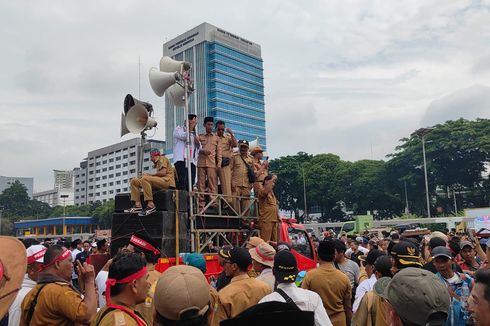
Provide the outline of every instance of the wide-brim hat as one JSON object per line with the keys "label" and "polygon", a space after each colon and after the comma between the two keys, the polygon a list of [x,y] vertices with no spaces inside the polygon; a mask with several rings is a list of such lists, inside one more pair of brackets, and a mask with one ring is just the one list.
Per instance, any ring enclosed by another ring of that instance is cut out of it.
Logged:
{"label": "wide-brim hat", "polygon": [[22,282],[26,273],[27,263],[26,249],[22,243],[14,237],[0,236],[0,320],[6,314],[10,306],[16,297],[18,292],[21,288]]}
{"label": "wide-brim hat", "polygon": [[263,153],[263,149],[259,146],[255,146],[251,151],[251,155],[254,155],[256,153]]}
{"label": "wide-brim hat", "polygon": [[249,249],[249,252],[253,260],[254,260],[261,264],[272,268],[274,263],[274,257],[276,253],[275,249],[270,245],[264,242],[260,244],[257,247]]}
{"label": "wide-brim hat", "polygon": [[246,248],[249,249],[254,248],[261,244],[265,242],[262,238],[253,236],[255,237],[250,237],[246,244]]}

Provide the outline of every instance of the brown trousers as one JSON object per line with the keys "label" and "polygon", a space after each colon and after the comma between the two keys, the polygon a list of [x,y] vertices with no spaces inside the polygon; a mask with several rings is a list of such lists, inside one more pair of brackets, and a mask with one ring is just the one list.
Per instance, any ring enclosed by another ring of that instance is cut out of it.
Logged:
{"label": "brown trousers", "polygon": [[144,202],[153,200],[152,188],[154,190],[169,189],[170,183],[166,181],[161,177],[153,176],[147,176],[145,175],[140,178],[133,178],[130,180],[131,196],[131,200],[135,202],[140,202],[140,190],[142,187],[144,196]]}
{"label": "brown trousers", "polygon": [[232,176],[230,164],[229,165],[225,167],[221,167],[218,172],[219,179],[221,188],[221,192],[228,203],[232,204],[232,198],[229,196],[232,196],[231,185],[231,174]]}
{"label": "brown trousers", "polygon": [[[216,168],[204,167],[198,167],[198,192],[206,192],[206,179],[208,182],[209,193],[216,194],[217,192],[217,177]],[[205,203],[205,199],[204,195],[199,195],[199,207],[204,209]],[[211,196],[211,200],[215,198],[215,196]]]}
{"label": "brown trousers", "polygon": [[260,237],[266,242],[270,241],[277,242],[278,240],[278,223],[276,222],[264,222],[259,220],[260,233]]}
{"label": "brown trousers", "polygon": [[248,216],[250,211],[248,207],[250,203],[250,189],[247,187],[236,187],[236,189],[234,193],[234,196],[241,196],[246,198],[235,198],[234,203],[235,210],[241,215]]}

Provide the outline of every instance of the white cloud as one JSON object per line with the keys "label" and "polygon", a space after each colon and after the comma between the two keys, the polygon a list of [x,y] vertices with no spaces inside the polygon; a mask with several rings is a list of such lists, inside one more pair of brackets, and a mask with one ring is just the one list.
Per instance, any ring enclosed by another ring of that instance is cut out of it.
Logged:
{"label": "white cloud", "polygon": [[[490,83],[488,42],[490,38],[490,6],[488,1],[353,1],[250,1],[243,3],[224,1],[123,1],[64,1],[36,2],[10,1],[0,3],[0,36],[2,40],[2,73],[0,77],[0,146],[8,155],[0,156],[0,175],[34,175],[36,190],[48,189],[52,183],[52,169],[72,169],[91,150],[117,142],[121,107],[125,93],[138,94],[138,57],[141,57],[141,98],[152,103],[159,118],[163,118],[163,102],[153,94],[147,80],[147,69],[158,64],[163,42],[205,21],[261,44],[265,70],[267,134],[269,151],[272,157],[303,151],[315,153],[334,152],[346,159],[382,158],[393,150],[398,140],[420,126],[454,116],[464,106],[467,117],[484,116],[487,98],[483,92]],[[157,137],[163,139],[164,131],[158,128]]]}

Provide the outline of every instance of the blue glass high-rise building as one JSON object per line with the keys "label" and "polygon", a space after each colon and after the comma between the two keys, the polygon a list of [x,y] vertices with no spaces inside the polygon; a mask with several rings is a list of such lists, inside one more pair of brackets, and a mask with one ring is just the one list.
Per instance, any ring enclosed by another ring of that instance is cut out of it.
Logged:
{"label": "blue glass high-rise building", "polygon": [[[163,46],[163,55],[169,56],[177,60],[184,60],[192,64],[192,74],[195,90],[189,101],[189,113],[197,113],[199,120],[199,132],[203,132],[202,123],[205,116],[211,116],[218,120],[223,120],[234,132],[237,139],[254,140],[258,137],[260,146],[266,148],[265,110],[263,72],[263,64],[260,45],[252,42],[207,23],[204,23],[167,42]],[[170,99],[165,97],[165,132],[167,143],[167,152],[172,153],[172,136],[174,128],[178,125],[182,125],[185,118],[181,107],[175,107]]]}

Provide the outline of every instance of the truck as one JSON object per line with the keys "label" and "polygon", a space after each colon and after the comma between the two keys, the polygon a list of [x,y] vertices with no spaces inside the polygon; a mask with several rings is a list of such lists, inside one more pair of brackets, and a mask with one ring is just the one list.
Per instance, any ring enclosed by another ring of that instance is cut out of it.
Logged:
{"label": "truck", "polygon": [[466,209],[464,210],[465,216],[468,220],[465,222],[466,229],[474,229],[478,236],[488,238],[486,237],[490,237],[490,207],[486,207],[482,208],[478,208]]}
{"label": "truck", "polygon": [[[157,264],[156,269],[162,272],[175,264],[183,264],[184,253],[195,252],[201,253],[205,249],[208,242],[212,241],[218,246],[226,244],[236,246],[245,246],[247,240],[252,236],[257,236],[261,233],[256,227],[258,207],[255,199],[250,200],[249,214],[245,214],[228,209],[226,199],[220,194],[215,195],[215,199],[211,199],[207,207],[193,211],[188,204],[188,196],[197,196],[192,199],[197,199],[198,193],[189,194],[185,191],[165,190],[154,192],[154,201],[157,207],[157,211],[148,216],[140,217],[136,214],[125,213],[124,210],[130,207],[129,194],[116,194],[115,207],[111,229],[112,237],[111,245],[113,251],[127,244],[129,237],[132,232],[144,230],[159,244],[162,255]],[[307,271],[317,266],[317,255],[314,244],[304,225],[291,218],[281,218],[278,227],[278,240],[287,243],[296,259],[300,271]],[[222,270],[216,253],[204,253],[207,270],[206,276],[209,281],[216,277]],[[207,209],[215,200],[217,209]]]}
{"label": "truck", "polygon": [[373,216],[371,215],[357,215],[359,216],[355,216],[353,221],[348,221],[343,223],[341,228],[340,233],[344,233],[348,235],[359,234],[372,228],[373,226]]}

